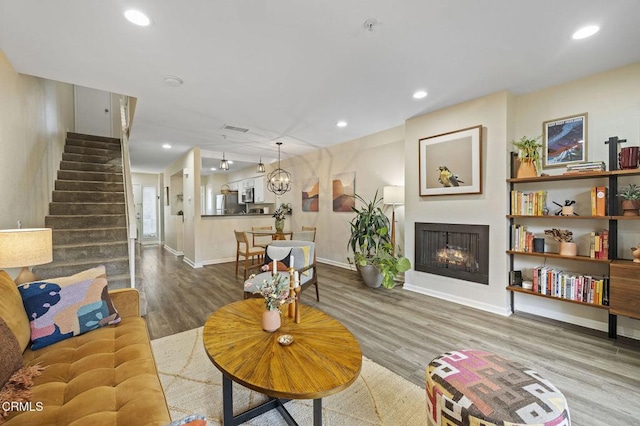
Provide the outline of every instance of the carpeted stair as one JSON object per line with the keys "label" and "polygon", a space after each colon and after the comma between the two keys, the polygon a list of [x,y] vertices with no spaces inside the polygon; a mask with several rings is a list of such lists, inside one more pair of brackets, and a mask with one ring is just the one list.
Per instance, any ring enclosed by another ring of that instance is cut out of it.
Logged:
{"label": "carpeted stair", "polygon": [[68,133],[64,151],[50,205],[49,214],[45,219],[45,226],[53,229],[53,263],[34,268],[34,273],[43,279],[70,275],[100,264],[105,264],[110,289],[130,287],[125,196],[122,171],[121,144],[119,139],[72,133]]}

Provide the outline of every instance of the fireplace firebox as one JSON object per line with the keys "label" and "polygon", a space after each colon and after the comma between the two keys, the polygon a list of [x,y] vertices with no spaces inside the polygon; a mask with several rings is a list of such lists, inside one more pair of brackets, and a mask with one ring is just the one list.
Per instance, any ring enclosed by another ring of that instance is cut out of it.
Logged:
{"label": "fireplace firebox", "polygon": [[451,224],[439,223],[415,223],[415,270],[488,285],[489,253],[489,225],[481,225]]}

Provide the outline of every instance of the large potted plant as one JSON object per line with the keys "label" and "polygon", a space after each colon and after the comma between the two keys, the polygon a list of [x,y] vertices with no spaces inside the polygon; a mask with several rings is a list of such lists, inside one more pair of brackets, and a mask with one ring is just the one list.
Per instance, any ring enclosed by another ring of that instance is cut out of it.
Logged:
{"label": "large potted plant", "polygon": [[517,140],[512,141],[513,146],[518,149],[518,157],[520,164],[517,173],[517,178],[534,177],[538,176],[538,172],[541,170],[540,151],[542,144],[538,143],[541,136],[531,139],[524,136],[520,140],[516,141]]}
{"label": "large potted plant", "polygon": [[622,199],[621,206],[623,210],[623,216],[638,216],[640,208],[640,186],[633,183],[630,183],[629,185],[621,189],[618,194],[621,199]]}
{"label": "large potted plant", "polygon": [[362,208],[352,207],[356,215],[351,221],[351,234],[347,245],[353,253],[353,259],[349,258],[349,262],[355,264],[366,284],[371,287],[377,287],[381,285],[387,288],[394,287],[397,274],[408,270],[411,266],[409,260],[401,255],[394,255],[389,230],[389,220],[380,207],[382,203],[382,198],[378,198],[377,190],[373,200],[367,201],[355,193],[354,198],[363,204]]}

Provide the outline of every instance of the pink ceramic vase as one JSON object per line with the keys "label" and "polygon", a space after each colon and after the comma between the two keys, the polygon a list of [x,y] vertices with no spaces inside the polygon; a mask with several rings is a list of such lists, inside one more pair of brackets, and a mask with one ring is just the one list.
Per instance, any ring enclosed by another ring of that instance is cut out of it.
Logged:
{"label": "pink ceramic vase", "polygon": [[263,312],[262,319],[262,327],[264,331],[269,332],[273,332],[279,329],[281,325],[280,311],[276,309],[277,310],[267,310]]}

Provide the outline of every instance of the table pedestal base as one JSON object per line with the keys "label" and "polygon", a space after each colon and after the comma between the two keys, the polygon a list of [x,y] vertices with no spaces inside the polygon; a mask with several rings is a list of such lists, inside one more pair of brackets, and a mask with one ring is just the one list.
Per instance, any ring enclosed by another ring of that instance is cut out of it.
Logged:
{"label": "table pedestal base", "polygon": [[[234,426],[239,425],[273,409],[277,409],[281,416],[289,426],[298,426],[298,424],[283,405],[291,399],[283,399],[270,397],[270,399],[264,403],[248,410],[235,416],[233,414],[233,394],[232,387],[233,381],[222,374],[223,388],[223,425],[228,426]],[[313,399],[313,426],[322,426],[322,398]]]}

